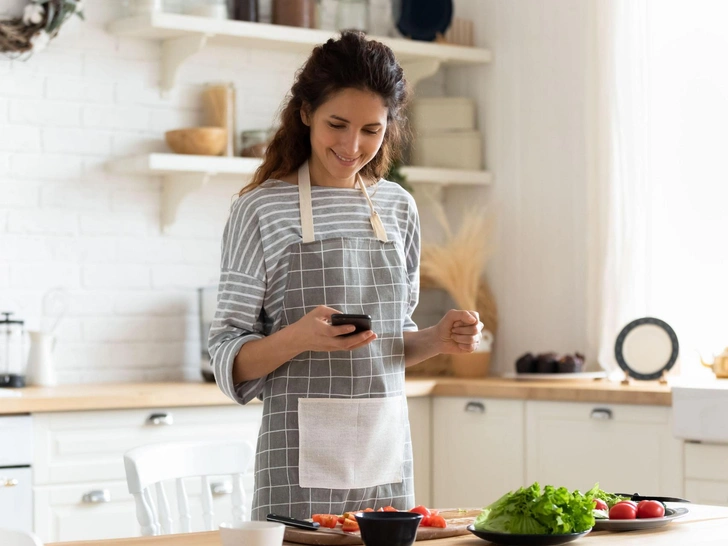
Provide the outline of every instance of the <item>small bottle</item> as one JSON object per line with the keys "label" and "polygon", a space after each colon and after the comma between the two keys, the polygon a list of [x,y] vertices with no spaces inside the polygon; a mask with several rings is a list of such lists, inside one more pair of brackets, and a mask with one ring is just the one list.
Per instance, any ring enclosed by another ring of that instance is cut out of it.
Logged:
{"label": "small bottle", "polygon": [[336,15],[336,24],[337,30],[359,30],[367,33],[369,26],[369,0],[338,0]]}
{"label": "small bottle", "polygon": [[273,0],[273,11],[272,16],[274,24],[310,28],[316,28],[316,0]]}
{"label": "small bottle", "polygon": [[259,19],[259,13],[258,0],[233,0],[232,5],[232,12],[231,14],[233,19],[241,21],[246,21],[257,22]]}

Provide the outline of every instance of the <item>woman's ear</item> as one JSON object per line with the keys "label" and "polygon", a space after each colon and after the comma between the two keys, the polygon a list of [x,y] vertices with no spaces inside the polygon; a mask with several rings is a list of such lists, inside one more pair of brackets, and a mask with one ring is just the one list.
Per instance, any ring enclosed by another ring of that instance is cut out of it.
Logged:
{"label": "woman's ear", "polygon": [[303,124],[310,127],[310,121],[309,108],[305,104],[301,106],[300,113],[301,119],[303,123]]}

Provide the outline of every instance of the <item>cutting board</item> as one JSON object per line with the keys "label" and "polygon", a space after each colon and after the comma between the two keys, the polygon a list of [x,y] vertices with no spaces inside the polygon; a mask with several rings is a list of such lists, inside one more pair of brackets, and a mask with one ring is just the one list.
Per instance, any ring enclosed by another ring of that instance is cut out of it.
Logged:
{"label": "cutting board", "polygon": [[[482,509],[454,510],[447,509],[439,512],[447,522],[447,528],[419,527],[417,533],[417,541],[432,540],[468,534],[467,525],[471,524],[480,513]],[[288,542],[316,546],[334,546],[359,545],[363,544],[359,533],[348,533],[344,534],[327,532],[323,530],[319,531],[310,531],[286,526],[284,540]]]}

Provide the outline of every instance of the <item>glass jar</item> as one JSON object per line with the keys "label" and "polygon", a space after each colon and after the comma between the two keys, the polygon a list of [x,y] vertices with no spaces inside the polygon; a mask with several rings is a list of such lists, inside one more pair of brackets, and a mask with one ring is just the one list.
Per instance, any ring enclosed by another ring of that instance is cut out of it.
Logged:
{"label": "glass jar", "polygon": [[5,387],[20,387],[24,386],[25,351],[24,344],[25,338],[24,321],[11,318],[12,312],[3,312],[0,318],[0,386]]}
{"label": "glass jar", "polygon": [[300,27],[309,28],[316,28],[316,0],[273,0],[273,5],[272,22],[275,24]]}
{"label": "glass jar", "polygon": [[338,31],[349,30],[358,30],[367,32],[369,28],[369,0],[338,0],[336,12],[336,26]]}
{"label": "glass jar", "polygon": [[241,138],[240,155],[243,157],[250,157],[263,158],[265,154],[268,145],[274,133],[270,130],[247,130],[241,132]]}

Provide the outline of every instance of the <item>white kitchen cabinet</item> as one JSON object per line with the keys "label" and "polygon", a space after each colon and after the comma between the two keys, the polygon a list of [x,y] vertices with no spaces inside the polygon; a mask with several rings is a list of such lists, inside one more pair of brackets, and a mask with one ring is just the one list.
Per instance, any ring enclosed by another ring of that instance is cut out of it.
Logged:
{"label": "white kitchen cabinet", "polygon": [[431,466],[431,417],[432,401],[430,397],[413,397],[408,399],[408,407],[413,456],[414,472],[415,498],[417,504],[430,506],[431,496],[431,482],[430,478]]}
{"label": "white kitchen cabinet", "polygon": [[482,507],[496,500],[505,493],[522,485],[524,480],[524,402],[519,400],[503,400],[457,397],[438,397],[433,400],[433,416],[432,437],[433,441],[432,486],[433,506],[444,508],[459,508]]}
{"label": "white kitchen cabinet", "polygon": [[728,445],[685,442],[685,498],[695,503],[728,506],[728,449]]}
{"label": "white kitchen cabinet", "polygon": [[[245,406],[196,407],[162,409],[158,408],[35,414],[34,419],[35,452],[33,464],[34,482],[34,528],[44,542],[113,538],[140,535],[133,499],[126,489],[123,453],[134,447],[164,441],[218,439],[242,437],[255,447],[262,414],[262,403]],[[214,497],[216,515],[230,518],[230,494],[214,480],[210,488],[221,490]],[[253,467],[244,478],[244,487],[249,507],[253,488]],[[187,488],[192,498],[199,493],[199,480],[193,480]],[[196,501],[191,498],[190,503],[194,511]],[[174,492],[170,490],[170,498],[174,498]]]}
{"label": "white kitchen cabinet", "polygon": [[671,408],[654,406],[614,404],[527,401],[526,409],[526,483],[538,481],[542,486],[548,484],[586,491],[598,481],[602,489],[614,492],[672,496],[683,496],[682,442],[672,437]]}

